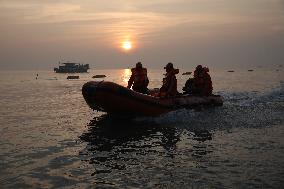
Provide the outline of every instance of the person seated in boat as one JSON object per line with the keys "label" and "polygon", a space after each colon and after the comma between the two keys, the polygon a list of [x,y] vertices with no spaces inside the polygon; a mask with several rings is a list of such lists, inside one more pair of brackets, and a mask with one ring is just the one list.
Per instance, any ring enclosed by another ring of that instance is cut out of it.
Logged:
{"label": "person seated in boat", "polygon": [[147,69],[143,67],[141,62],[138,62],[136,65],[136,67],[131,69],[132,74],[131,75],[130,79],[129,79],[127,88],[129,88],[130,89],[132,85],[132,89],[137,92],[145,94],[149,93],[148,92],[148,86],[149,82],[147,74]]}
{"label": "person seated in boat", "polygon": [[186,81],[185,85],[182,90],[184,91],[184,94],[188,94],[192,95],[193,93],[194,88],[193,90],[194,86],[194,78],[190,78]]}
{"label": "person seated in boat", "polygon": [[194,78],[189,78],[186,83],[185,87],[182,89],[186,92],[184,93],[200,96],[208,96],[212,95],[212,92],[213,90],[211,77],[209,74],[209,70],[207,67],[203,67],[200,65],[198,65],[195,70],[194,73]]}
{"label": "person seated in boat", "polygon": [[177,90],[177,80],[175,75],[179,73],[179,70],[174,68],[173,64],[170,62],[163,68],[167,70],[166,71],[165,78],[163,80],[163,84],[160,90],[159,96],[162,97],[173,97],[179,94]]}

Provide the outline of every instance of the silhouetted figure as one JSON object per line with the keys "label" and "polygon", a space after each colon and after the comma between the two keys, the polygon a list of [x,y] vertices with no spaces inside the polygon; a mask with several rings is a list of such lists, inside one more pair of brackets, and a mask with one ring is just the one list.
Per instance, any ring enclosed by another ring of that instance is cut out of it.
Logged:
{"label": "silhouetted figure", "polygon": [[212,92],[213,90],[211,78],[209,74],[209,70],[207,67],[203,67],[200,65],[198,65],[195,70],[194,73],[194,78],[189,78],[186,83],[184,88],[182,89],[186,92],[185,93],[194,95],[203,96],[208,96],[212,95]]}
{"label": "silhouetted figure", "polygon": [[194,88],[193,90],[194,86],[194,78],[189,78],[186,82],[184,87],[183,88],[184,94],[188,94],[192,95],[193,93]]}
{"label": "silhouetted figure", "polygon": [[137,92],[145,94],[149,93],[148,92],[148,88],[149,81],[147,75],[147,69],[142,66],[141,62],[138,62],[136,65],[136,67],[131,69],[132,74],[128,82],[128,84],[127,88],[129,88],[130,89],[132,85],[132,89]]}
{"label": "silhouetted figure", "polygon": [[163,80],[163,84],[161,88],[160,89],[160,97],[173,97],[179,94],[177,90],[177,80],[175,75],[179,73],[179,70],[174,68],[172,63],[170,62],[163,68],[167,70],[166,71],[165,78]]}

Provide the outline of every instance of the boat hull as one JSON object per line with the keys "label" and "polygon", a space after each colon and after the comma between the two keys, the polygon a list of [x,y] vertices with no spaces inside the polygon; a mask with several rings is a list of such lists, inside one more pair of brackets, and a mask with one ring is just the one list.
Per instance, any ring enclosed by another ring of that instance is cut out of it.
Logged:
{"label": "boat hull", "polygon": [[185,108],[194,108],[198,106],[221,106],[223,103],[222,97],[218,96],[201,97],[193,96],[183,96],[172,98],[159,98],[148,95],[141,94],[119,85],[112,82],[108,82],[102,81],[103,82],[90,81],[92,82],[85,83],[82,89],[82,93],[87,104],[94,110],[106,112],[111,114],[127,116],[158,116],[178,109]]}
{"label": "boat hull", "polygon": [[85,68],[79,69],[62,69],[54,68],[54,72],[57,73],[87,73],[88,71],[89,70]]}

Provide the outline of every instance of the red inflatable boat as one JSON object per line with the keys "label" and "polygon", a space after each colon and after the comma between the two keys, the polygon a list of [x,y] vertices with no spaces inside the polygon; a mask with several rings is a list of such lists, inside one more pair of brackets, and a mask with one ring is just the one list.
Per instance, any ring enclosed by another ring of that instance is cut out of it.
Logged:
{"label": "red inflatable boat", "polygon": [[223,103],[222,96],[214,95],[206,97],[202,97],[187,95],[182,95],[177,97],[171,98],[160,98],[142,94],[131,90],[127,88],[112,82],[101,81],[101,82],[90,81],[84,84],[82,89],[82,93],[87,104],[94,110],[103,111],[111,114],[127,116],[158,116],[178,109],[185,108],[193,108],[199,106],[221,106]]}

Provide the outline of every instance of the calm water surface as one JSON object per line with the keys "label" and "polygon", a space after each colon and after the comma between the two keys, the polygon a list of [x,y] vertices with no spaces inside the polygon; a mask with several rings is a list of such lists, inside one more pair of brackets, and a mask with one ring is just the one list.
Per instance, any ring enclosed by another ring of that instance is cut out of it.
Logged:
{"label": "calm water surface", "polygon": [[[0,180],[1,188],[160,188],[284,188],[284,93],[284,76],[282,67],[254,68],[254,72],[249,72],[244,68],[236,69],[234,73],[229,73],[225,70],[211,69],[215,93],[220,94],[225,98],[224,106],[220,107],[201,110],[181,110],[167,114],[157,118],[136,118],[132,120],[115,119],[103,113],[91,111],[84,101],[81,92],[81,88],[84,83],[95,79],[90,78],[96,74],[107,74],[107,80],[126,85],[130,72],[129,70],[92,70],[87,74],[80,74],[80,80],[66,80],[67,74],[58,74],[46,71],[20,71],[0,72]],[[161,87],[162,70],[149,70],[150,88]],[[180,90],[188,77],[178,74],[179,88]],[[35,79],[37,72],[40,78]]]}

